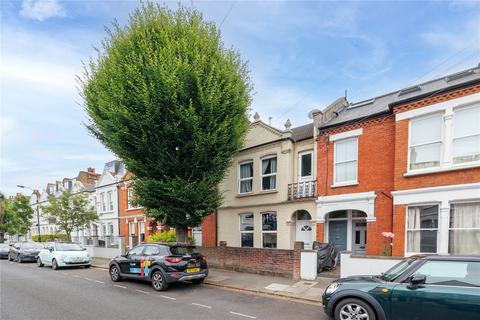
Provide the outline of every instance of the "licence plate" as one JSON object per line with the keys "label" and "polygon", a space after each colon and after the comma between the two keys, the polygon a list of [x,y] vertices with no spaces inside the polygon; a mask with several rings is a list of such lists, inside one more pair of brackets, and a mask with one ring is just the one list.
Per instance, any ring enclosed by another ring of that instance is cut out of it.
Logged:
{"label": "licence plate", "polygon": [[200,272],[200,268],[189,268],[185,270],[187,271],[185,272],[190,273],[195,273]]}

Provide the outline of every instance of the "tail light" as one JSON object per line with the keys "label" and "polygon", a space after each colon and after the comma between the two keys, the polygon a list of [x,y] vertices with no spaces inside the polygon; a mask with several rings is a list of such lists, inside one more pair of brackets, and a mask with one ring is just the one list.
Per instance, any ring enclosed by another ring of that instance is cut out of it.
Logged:
{"label": "tail light", "polygon": [[180,257],[166,257],[165,260],[170,263],[178,263],[182,261],[182,258]]}

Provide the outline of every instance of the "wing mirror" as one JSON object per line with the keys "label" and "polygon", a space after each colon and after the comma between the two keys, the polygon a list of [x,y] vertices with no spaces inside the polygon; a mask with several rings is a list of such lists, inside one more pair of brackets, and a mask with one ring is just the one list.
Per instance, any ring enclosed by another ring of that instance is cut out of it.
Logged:
{"label": "wing mirror", "polygon": [[416,274],[410,277],[409,284],[407,287],[410,289],[415,289],[419,287],[421,285],[426,283],[426,276],[422,274]]}

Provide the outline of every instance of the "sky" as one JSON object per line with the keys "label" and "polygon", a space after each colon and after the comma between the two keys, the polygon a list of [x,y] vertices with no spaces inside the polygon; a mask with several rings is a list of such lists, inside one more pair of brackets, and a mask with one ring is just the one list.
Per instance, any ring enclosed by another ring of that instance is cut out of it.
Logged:
{"label": "sky", "polygon": [[[364,100],[418,83],[477,65],[480,61],[480,2],[474,1],[373,2],[265,1],[185,1],[183,6],[192,6],[203,12],[205,19],[215,22],[220,28],[225,47],[234,47],[248,63],[254,87],[252,113],[258,112],[263,120],[281,129],[288,118],[296,126],[309,123],[308,112],[313,109],[323,109],[346,92],[350,102]],[[104,163],[116,158],[88,133],[83,125],[87,120],[77,88],[76,78],[82,71],[82,63],[92,57],[105,35],[105,30],[115,18],[122,25],[128,22],[128,14],[139,5],[139,1],[93,1],[30,0],[16,1],[1,0],[0,11],[0,191],[8,195],[23,191],[15,186],[19,184],[41,189],[49,182],[75,176],[90,166],[101,172]],[[177,8],[179,1],[164,2],[173,9]]]}

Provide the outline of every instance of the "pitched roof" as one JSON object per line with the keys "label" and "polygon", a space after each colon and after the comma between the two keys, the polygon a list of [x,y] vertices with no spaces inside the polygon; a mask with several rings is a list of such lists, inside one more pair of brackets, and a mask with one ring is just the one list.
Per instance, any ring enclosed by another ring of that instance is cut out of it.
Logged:
{"label": "pitched roof", "polygon": [[295,141],[299,141],[314,137],[313,136],[313,123],[309,123],[309,124],[304,125],[290,129],[292,130],[292,139]]}
{"label": "pitched roof", "polygon": [[366,118],[380,114],[389,112],[392,104],[409,99],[418,98],[444,90],[474,81],[480,80],[480,65],[469,69],[405,88],[386,94],[355,103],[351,103],[340,111],[338,115],[320,125],[319,128],[323,128],[338,125],[349,122]]}

